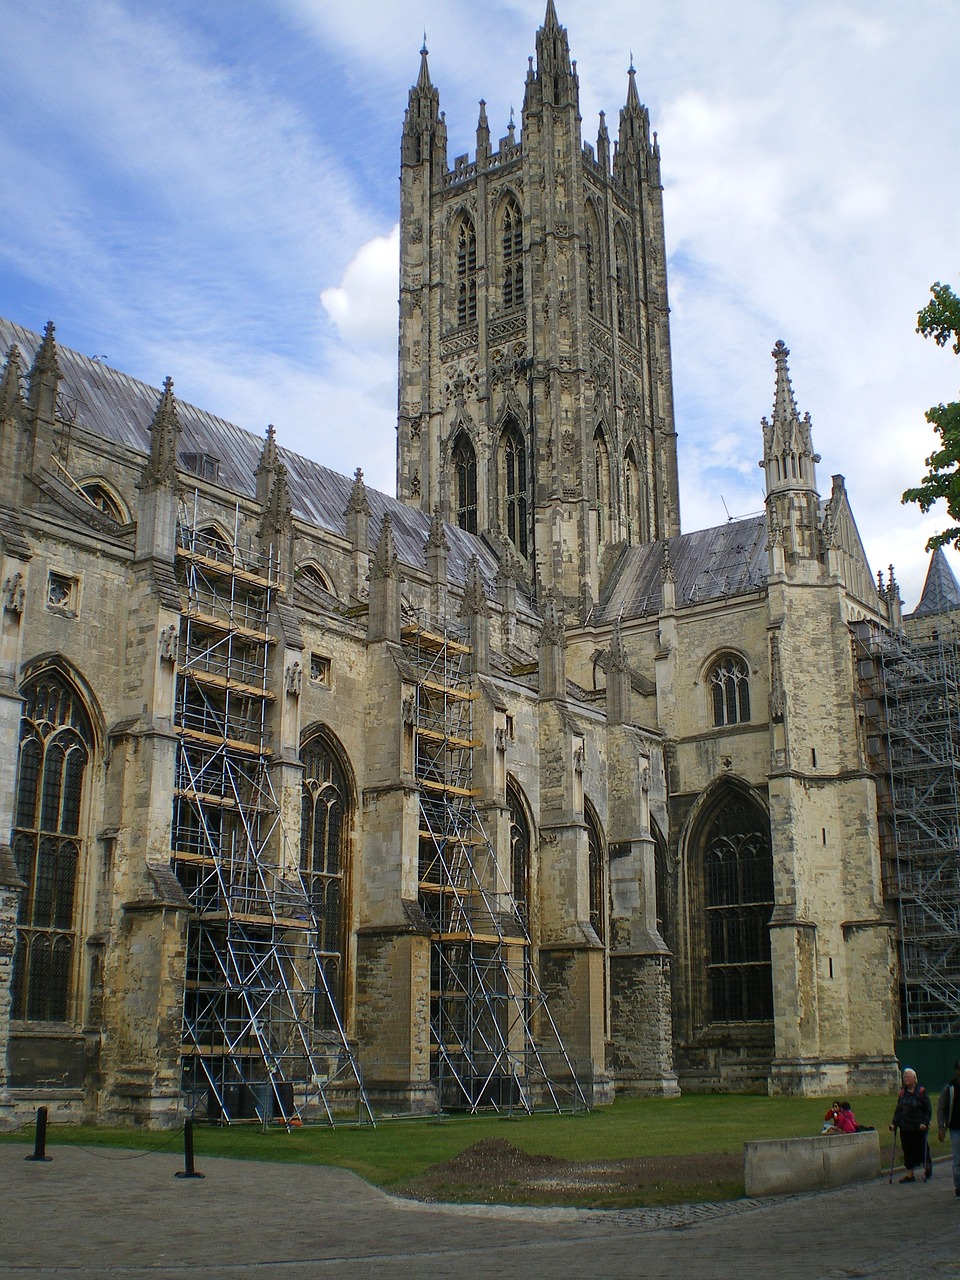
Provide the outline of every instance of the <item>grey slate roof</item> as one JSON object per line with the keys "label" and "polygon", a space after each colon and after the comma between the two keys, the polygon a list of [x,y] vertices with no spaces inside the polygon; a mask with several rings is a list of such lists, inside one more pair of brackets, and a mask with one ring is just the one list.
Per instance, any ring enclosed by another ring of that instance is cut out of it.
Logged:
{"label": "grey slate roof", "polygon": [[941,614],[960,608],[960,588],[941,547],[936,547],[932,554],[919,603],[911,616],[916,618]]}
{"label": "grey slate roof", "polygon": [[[61,391],[63,414],[98,436],[147,455],[150,447],[150,426],[162,391],[58,344],[57,351],[62,376]],[[177,400],[177,409],[181,428],[180,455],[205,452],[219,460],[219,484],[238,495],[253,497],[256,488],[255,473],[264,443],[262,438],[191,404]],[[339,535],[346,535],[346,509],[354,480],[280,446],[279,454],[286,468],[294,516]],[[371,511],[369,533],[371,550],[377,543],[384,514],[391,515],[396,552],[402,563],[414,568],[425,569],[424,544],[429,533],[430,515],[368,487],[367,496]],[[448,577],[452,583],[463,584],[471,556],[479,557],[485,589],[491,595],[497,568],[496,558],[482,540],[451,524],[443,526],[449,548]],[[0,317],[0,359],[4,359],[12,343],[18,344],[26,373],[41,342],[42,336]]]}
{"label": "grey slate roof", "polygon": [[758,515],[672,538],[661,542],[626,548],[613,570],[592,615],[594,622],[649,615],[660,610],[662,598],[661,575],[665,546],[669,546],[670,561],[676,588],[677,606],[764,590],[768,569],[766,517]]}

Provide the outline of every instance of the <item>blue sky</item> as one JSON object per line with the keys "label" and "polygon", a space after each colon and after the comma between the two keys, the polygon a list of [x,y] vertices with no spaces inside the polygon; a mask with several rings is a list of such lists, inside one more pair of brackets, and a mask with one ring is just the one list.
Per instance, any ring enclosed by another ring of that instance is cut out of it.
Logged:
{"label": "blue sky", "polygon": [[[255,431],[274,421],[281,443],[392,491],[395,449],[396,241],[399,130],[424,31],[455,155],[473,149],[478,100],[485,97],[494,139],[505,132],[511,106],[518,108],[544,0],[502,2],[343,0],[233,0],[229,5],[171,0],[89,0],[29,5],[0,0],[0,312],[35,330],[53,318],[61,342],[157,385],[170,373],[178,394]],[[960,284],[960,120],[956,97],[960,20],[954,0],[607,0],[602,14],[585,0],[557,0],[580,75],[584,137],[593,140],[601,107],[614,127],[631,54],[663,153],[683,528],[705,527],[762,507],[759,419],[773,403],[773,341],[786,340],[797,401],[812,416],[822,493],[843,472],[874,570],[894,562],[908,606],[916,602],[927,560],[922,544],[943,519],[900,506],[899,492],[918,477],[935,440],[922,415],[929,404],[958,395],[958,359],[915,335],[915,317],[934,279]]]}

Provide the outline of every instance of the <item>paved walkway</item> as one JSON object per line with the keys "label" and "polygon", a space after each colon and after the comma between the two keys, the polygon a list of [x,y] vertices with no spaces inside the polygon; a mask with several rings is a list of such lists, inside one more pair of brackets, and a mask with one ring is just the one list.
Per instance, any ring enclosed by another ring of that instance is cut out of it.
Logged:
{"label": "paved walkway", "polygon": [[279,1165],[197,1158],[204,1180],[176,1179],[182,1156],[55,1147],[50,1164],[27,1162],[30,1146],[0,1143],[0,1277],[4,1280],[182,1280],[270,1280],[422,1278],[572,1280],[642,1276],[646,1280],[860,1280],[960,1279],[960,1200],[953,1195],[948,1163],[940,1162],[931,1183],[902,1186],[883,1180],[826,1193],[660,1210],[590,1211],[426,1206],[389,1197],[345,1171],[313,1166]]}

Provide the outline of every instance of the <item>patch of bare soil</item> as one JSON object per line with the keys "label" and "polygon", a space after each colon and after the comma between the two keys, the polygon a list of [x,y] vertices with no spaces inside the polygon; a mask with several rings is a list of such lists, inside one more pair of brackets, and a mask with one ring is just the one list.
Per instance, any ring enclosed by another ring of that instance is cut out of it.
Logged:
{"label": "patch of bare soil", "polygon": [[737,1155],[713,1155],[658,1156],[606,1161],[569,1161],[550,1156],[527,1154],[504,1139],[492,1138],[474,1144],[449,1161],[434,1165],[398,1189],[401,1195],[429,1202],[491,1203],[539,1205],[575,1205],[583,1207],[624,1207],[734,1198],[742,1193],[742,1158]]}

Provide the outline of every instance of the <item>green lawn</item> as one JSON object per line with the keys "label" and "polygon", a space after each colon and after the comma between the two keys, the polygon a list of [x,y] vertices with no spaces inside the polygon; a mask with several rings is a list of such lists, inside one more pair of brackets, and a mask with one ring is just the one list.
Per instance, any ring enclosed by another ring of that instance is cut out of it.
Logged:
{"label": "green lawn", "polygon": [[[449,1159],[482,1138],[501,1137],[527,1152],[574,1160],[612,1160],[656,1154],[739,1153],[745,1140],[818,1134],[829,1099],[772,1098],[748,1095],[693,1095],[677,1099],[625,1100],[581,1115],[534,1115],[511,1119],[489,1116],[380,1121],[377,1127],[299,1128],[289,1133],[275,1125],[266,1134],[257,1126],[210,1127],[199,1123],[194,1130],[197,1168],[205,1156],[332,1165],[349,1169],[377,1186],[392,1189],[432,1165]],[[54,1155],[57,1144],[182,1150],[181,1133],[49,1124],[48,1151]],[[858,1120],[881,1130],[882,1147],[895,1100],[891,1097],[863,1097],[852,1100]],[[33,1141],[33,1126],[1,1137],[5,1140]]]}

